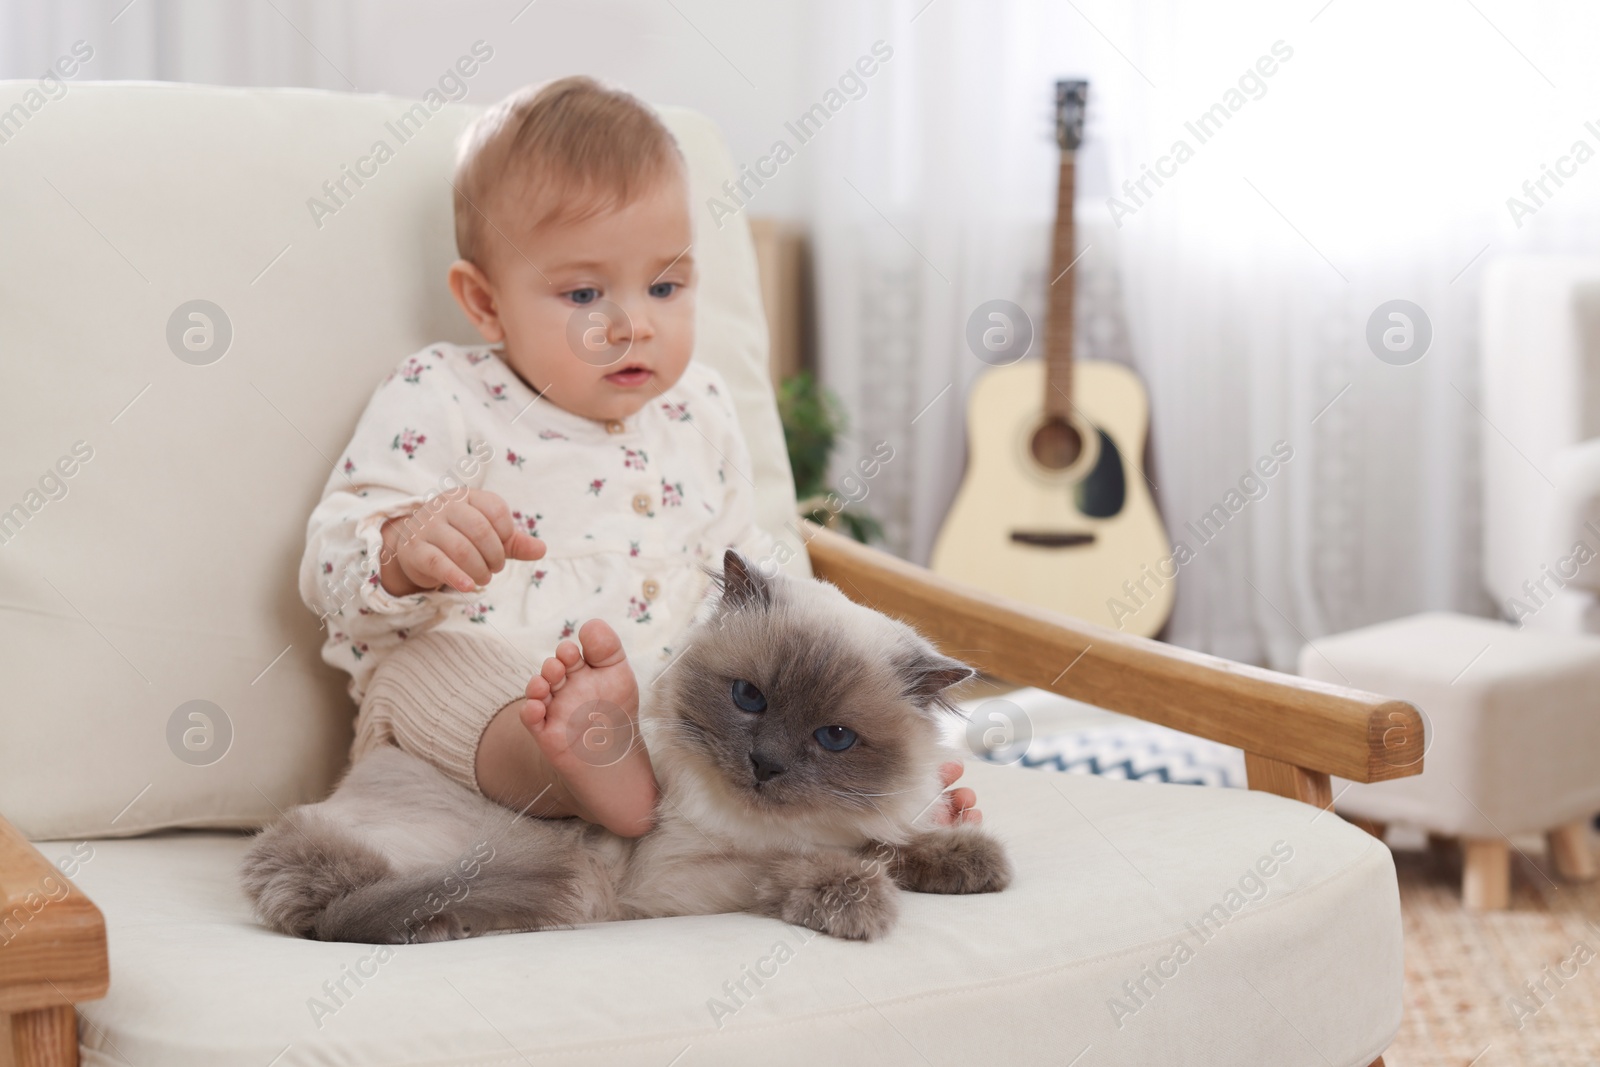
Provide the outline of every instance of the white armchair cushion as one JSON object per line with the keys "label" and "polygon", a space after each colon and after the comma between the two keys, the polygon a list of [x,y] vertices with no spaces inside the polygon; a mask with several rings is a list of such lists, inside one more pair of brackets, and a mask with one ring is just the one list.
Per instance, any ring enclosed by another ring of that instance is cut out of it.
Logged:
{"label": "white armchair cushion", "polygon": [[[322,798],[345,760],[353,712],[341,675],[320,662],[321,631],[295,591],[307,517],[366,400],[386,370],[431,340],[474,340],[443,283],[454,254],[449,184],[456,134],[478,109],[446,104],[402,145],[385,126],[415,103],[382,96],[131,83],[73,84],[6,141],[0,186],[6,253],[0,257],[0,332],[6,340],[6,386],[0,398],[0,511],[14,516],[0,539],[0,646],[6,650],[6,697],[0,707],[0,810],[31,837],[130,834],[165,826],[255,826],[291,804]],[[697,260],[702,270],[697,353],[729,381],[752,452],[760,521],[776,534],[794,513],[793,489],[767,372],[767,346],[753,251],[742,214],[717,227],[697,213]],[[202,298],[222,308],[232,326],[226,355],[206,366],[184,361],[168,345],[169,320],[181,304]],[[689,110],[662,109],[690,163],[696,205],[734,171],[714,124]],[[333,215],[314,216],[307,203],[383,137],[396,151]],[[212,747],[184,761],[182,737],[204,744],[204,724],[178,709],[197,699],[214,704]],[[21,98],[33,82],[0,82],[0,112]]]}
{"label": "white armchair cushion", "polygon": [[[80,1005],[85,1066],[217,1067],[310,1064],[505,1067],[518,1063],[609,1065],[970,1064],[1044,1065],[1087,1064],[1367,1067],[1399,1029],[1402,977],[1399,905],[1390,853],[1376,839],[1312,807],[1257,792],[1126,782],[974,763],[967,770],[990,826],[1011,848],[1016,880],[1004,893],[980,896],[905,895],[897,929],[879,943],[845,942],[749,915],[668,918],[402,947],[379,959],[375,946],[302,941],[254,925],[234,872],[249,839],[228,834],[178,832],[141,840],[96,842],[74,879],[106,914],[113,980],[108,998]],[[52,860],[72,856],[72,841],[40,845]],[[734,1001],[724,983],[741,983],[751,992]]]}

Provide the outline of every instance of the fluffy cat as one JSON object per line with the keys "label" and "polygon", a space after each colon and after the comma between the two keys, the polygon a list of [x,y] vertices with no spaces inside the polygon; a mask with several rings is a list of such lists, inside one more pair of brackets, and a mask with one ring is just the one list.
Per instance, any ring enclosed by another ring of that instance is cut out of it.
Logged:
{"label": "fluffy cat", "polygon": [[974,893],[1004,890],[1012,875],[1009,861],[997,839],[973,825],[935,826],[930,814],[942,790],[937,767],[952,754],[940,745],[940,717],[955,711],[942,692],[974,671],[939,653],[910,627],[848,600],[830,584],[762,574],[731,549],[707,610],[685,636],[684,650],[649,693],[639,722],[662,790],[655,828],[629,840],[581,820],[522,817],[455,783],[429,764],[394,747],[370,755],[351,767],[329,799],[293,809],[259,835],[242,864],[243,883],[261,921],[278,931],[322,940],[385,943],[446,940],[500,930],[528,930],[626,918],[749,911],[845,938],[873,940],[891,931],[898,913],[898,891]]}

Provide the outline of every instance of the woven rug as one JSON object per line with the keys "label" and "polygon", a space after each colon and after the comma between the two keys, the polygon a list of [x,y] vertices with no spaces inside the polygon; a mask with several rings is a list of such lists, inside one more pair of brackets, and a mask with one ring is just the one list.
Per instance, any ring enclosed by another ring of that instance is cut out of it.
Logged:
{"label": "woven rug", "polygon": [[1539,851],[1514,851],[1512,905],[1505,913],[1471,914],[1462,909],[1460,894],[1461,862],[1458,849],[1447,847],[1395,852],[1401,896],[1406,958],[1405,1015],[1399,1035],[1385,1056],[1386,1067],[1589,1067],[1600,1064],[1600,882],[1578,885],[1562,881]]}

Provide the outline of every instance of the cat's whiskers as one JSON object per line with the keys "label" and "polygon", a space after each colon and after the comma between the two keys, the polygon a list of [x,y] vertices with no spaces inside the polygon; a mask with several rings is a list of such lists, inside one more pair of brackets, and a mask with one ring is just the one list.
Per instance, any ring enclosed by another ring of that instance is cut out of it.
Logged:
{"label": "cat's whiskers", "polygon": [[685,736],[697,739],[705,737],[706,732],[705,728],[699,724],[684,720],[655,720],[642,729],[648,734],[667,735],[676,732],[678,736]]}
{"label": "cat's whiskers", "polygon": [[[877,812],[878,816],[886,820],[896,821],[881,807],[876,798],[895,796],[910,792],[910,789],[881,793],[870,793],[853,790],[832,790],[833,794],[840,799],[859,807],[861,801]],[[915,822],[915,818],[910,821]]]}
{"label": "cat's whiskers", "polygon": [[[834,794],[842,799],[853,797],[864,800],[884,818],[890,818],[873,797],[895,796],[914,791],[914,788],[886,793],[867,793],[849,790],[833,790]],[[947,795],[944,790],[935,793],[933,798],[908,820],[909,824],[915,825],[921,820],[923,815],[941,799]]]}

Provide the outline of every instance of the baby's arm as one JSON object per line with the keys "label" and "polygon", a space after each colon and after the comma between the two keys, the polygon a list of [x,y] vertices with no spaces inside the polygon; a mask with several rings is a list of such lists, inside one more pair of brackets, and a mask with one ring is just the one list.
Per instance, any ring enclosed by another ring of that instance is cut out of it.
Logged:
{"label": "baby's arm", "polygon": [[536,560],[546,554],[543,542],[516,528],[509,506],[501,496],[483,489],[462,489],[446,491],[407,516],[387,519],[381,527],[380,583],[391,595],[404,596],[448,585],[463,593],[489,583],[491,576],[504,568],[507,559]]}
{"label": "baby's arm", "polygon": [[[383,559],[382,525],[391,518],[408,516],[442,492],[462,483],[454,462],[462,452],[469,478],[488,457],[487,445],[477,455],[466,449],[458,412],[453,420],[443,406],[449,401],[409,378],[393,374],[375,390],[346,448],[341,455],[310,518],[300,576],[300,593],[309,607],[347,633],[415,628],[434,619],[439,607],[422,595],[397,595],[382,586],[379,570]],[[443,368],[426,364],[424,355],[410,361],[432,373],[443,373]]]}
{"label": "baby's arm", "polygon": [[448,584],[465,593],[486,582],[509,558],[536,559],[543,549],[538,541],[514,529],[505,502],[494,494],[469,488],[493,453],[488,443],[467,441],[459,407],[449,387],[445,359],[426,352],[410,358],[375,390],[310,519],[300,578],[301,598],[325,620],[336,616],[338,629],[357,643],[372,634],[415,629],[435,621],[442,606],[426,593]]}

